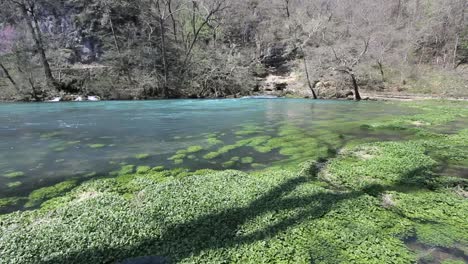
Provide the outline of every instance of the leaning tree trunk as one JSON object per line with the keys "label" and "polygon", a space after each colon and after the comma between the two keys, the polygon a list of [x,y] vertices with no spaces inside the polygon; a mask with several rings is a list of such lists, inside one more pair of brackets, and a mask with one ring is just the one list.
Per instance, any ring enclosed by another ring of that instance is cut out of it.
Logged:
{"label": "leaning tree trunk", "polygon": [[39,53],[46,79],[47,85],[54,88],[54,89],[58,89],[58,83],[53,76],[45,51],[45,48],[43,42],[42,35],[39,28],[38,22],[33,9],[31,7],[28,12],[27,6],[24,4],[20,6],[20,7],[28,28],[33,38],[36,47]]}
{"label": "leaning tree trunk", "polygon": [[310,79],[308,68],[306,56],[303,50],[302,49],[303,55],[303,61],[306,75],[308,86],[312,93],[314,99],[318,99],[318,97],[314,89],[315,85],[312,85]]}
{"label": "leaning tree trunk", "polygon": [[360,95],[359,88],[356,77],[355,76],[352,70],[352,68],[346,67],[341,67],[335,70],[347,74],[351,77],[354,91],[354,99],[355,101],[359,101],[362,99]]}
{"label": "leaning tree trunk", "polygon": [[359,90],[358,84],[355,76],[352,72],[348,72],[350,75],[352,79],[354,91],[354,100],[356,101],[360,101],[362,99],[360,95]]}
{"label": "leaning tree trunk", "polygon": [[20,91],[20,90],[17,84],[12,77],[9,72],[4,65],[0,62],[0,67],[3,71],[4,72],[6,77],[19,93]]}

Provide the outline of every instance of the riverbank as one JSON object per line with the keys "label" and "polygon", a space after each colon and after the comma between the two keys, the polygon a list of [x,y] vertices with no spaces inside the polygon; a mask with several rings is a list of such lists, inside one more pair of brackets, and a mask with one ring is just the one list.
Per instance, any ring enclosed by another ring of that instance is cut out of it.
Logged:
{"label": "riverbank", "polygon": [[[468,116],[468,108],[465,102],[431,101],[410,104],[421,112],[416,115],[385,117],[364,122],[360,125],[367,133],[386,134],[390,130],[394,133],[409,135],[396,140],[371,142],[352,140],[341,146],[340,138],[328,133],[331,148],[327,150],[310,147],[313,142],[293,126],[283,130],[279,139],[270,142],[258,137],[243,139],[242,143],[248,144],[259,150],[276,147],[291,155],[288,162],[248,172],[233,170],[200,170],[192,172],[184,169],[165,170],[161,167],[132,169],[126,164],[116,176],[89,180],[78,185],[69,181],[33,192],[26,201],[41,208],[0,216],[0,252],[5,263],[108,263],[141,256],[160,256],[155,258],[169,263],[184,262],[217,262],[256,263],[261,262],[334,263],[338,262],[413,263],[418,261],[428,263],[465,263],[468,259],[468,176],[466,172],[468,165],[468,131],[465,126],[451,126]],[[189,148],[176,158],[183,159],[200,148]],[[239,144],[220,146],[219,154],[230,150]],[[246,127],[239,135],[255,131],[254,127]]]}
{"label": "riverbank", "polygon": [[[365,92],[365,91],[361,93],[363,100],[382,101],[410,101],[433,100],[463,101],[468,101],[468,96],[462,96],[456,97],[436,95],[417,94],[399,93],[385,93]],[[284,97],[256,94],[258,95],[233,96],[229,97],[211,98],[197,98],[200,99],[263,99],[288,98],[304,98],[314,100],[309,97],[304,97],[291,95]],[[91,96],[91,99],[86,99],[87,97],[75,96],[71,98],[81,98],[83,99],[75,100],[63,100],[59,97],[53,98],[51,100],[43,101],[47,103],[68,102],[85,102],[108,101],[116,101],[114,100],[110,100],[102,99],[98,97]],[[162,98],[154,98],[150,99],[141,99],[125,100],[128,101],[134,101],[157,100],[165,100]],[[6,103],[23,102],[25,101],[7,100],[0,100],[0,103]],[[319,99],[322,100],[353,100],[351,99]],[[186,98],[171,98],[174,99],[182,99],[180,100],[189,99],[198,99],[194,98],[184,97]]]}

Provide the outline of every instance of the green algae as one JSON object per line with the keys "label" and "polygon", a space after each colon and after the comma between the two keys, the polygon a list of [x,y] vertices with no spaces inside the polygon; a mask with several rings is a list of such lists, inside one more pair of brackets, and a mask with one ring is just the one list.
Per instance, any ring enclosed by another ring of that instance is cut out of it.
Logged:
{"label": "green algae", "polygon": [[466,262],[462,260],[445,260],[440,264],[466,264]]}
{"label": "green algae", "polygon": [[144,160],[149,158],[150,156],[151,155],[146,153],[143,153],[135,155],[135,158],[140,160]]}
{"label": "green algae", "polygon": [[248,124],[250,125],[243,125],[241,130],[236,131],[235,134],[235,135],[242,136],[258,134],[264,132],[264,128],[261,127],[256,125]]}
{"label": "green algae", "polygon": [[153,170],[151,171],[158,172],[165,170],[165,167],[163,166],[157,166],[151,169]]}
{"label": "green algae", "polygon": [[187,148],[186,152],[189,153],[196,153],[201,151],[205,149],[201,146],[195,145],[196,146],[191,146]]}
{"label": "green algae", "polygon": [[61,131],[57,132],[58,131],[54,132],[42,133],[40,137],[42,139],[49,139],[62,136],[62,135],[66,135],[65,134],[64,132],[59,132]]}
{"label": "green algae", "polygon": [[23,183],[20,181],[14,181],[16,182],[11,182],[6,185],[10,188],[15,188],[20,187]]}
{"label": "green algae", "polygon": [[32,207],[37,206],[41,203],[45,201],[59,196],[62,195],[77,186],[77,181],[75,180],[70,180],[68,181],[62,182],[50,187],[45,187],[34,191],[30,193],[28,197],[28,201],[25,205],[25,207]]}
{"label": "green algae", "polygon": [[211,160],[217,158],[222,155],[222,153],[216,152],[211,152],[207,154],[202,157],[207,160]]}
{"label": "green algae", "polygon": [[4,177],[9,178],[17,178],[25,176],[25,173],[20,171],[14,171],[12,172],[11,172],[4,174]]}
{"label": "green algae", "polygon": [[255,169],[263,169],[267,167],[266,165],[258,163],[255,163],[251,164],[251,167]]}
{"label": "green algae", "polygon": [[60,146],[58,147],[54,147],[53,150],[55,152],[62,152],[66,150],[66,147],[64,146]]}
{"label": "green algae", "polygon": [[138,166],[136,170],[136,173],[139,174],[143,174],[147,173],[151,171],[151,167],[149,166]]}
{"label": "green algae", "polygon": [[241,163],[246,164],[250,164],[254,162],[254,158],[252,157],[244,157],[241,159]]}
{"label": "green algae", "polygon": [[126,163],[121,163],[121,167],[119,171],[114,171],[109,174],[112,176],[119,176],[124,175],[131,174],[133,173],[135,169],[135,165],[126,165]]}
{"label": "green algae", "polygon": [[17,206],[21,203],[20,202],[24,200],[24,198],[18,197],[8,197],[6,198],[0,198],[0,211],[9,207],[16,206]]}
{"label": "green algae", "polygon": [[221,140],[220,140],[216,137],[210,137],[206,139],[206,142],[211,146],[219,145],[225,143]]}
{"label": "green algae", "polygon": [[173,161],[175,165],[179,165],[184,163],[184,160],[182,159],[174,159]]}
{"label": "green algae", "polygon": [[167,160],[170,160],[184,159],[188,156],[186,154],[181,153],[179,154],[174,155]]}

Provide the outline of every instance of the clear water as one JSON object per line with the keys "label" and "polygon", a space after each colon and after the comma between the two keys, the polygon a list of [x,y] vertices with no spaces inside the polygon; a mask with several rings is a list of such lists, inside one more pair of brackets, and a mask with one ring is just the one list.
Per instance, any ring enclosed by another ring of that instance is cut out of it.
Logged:
{"label": "clear water", "polygon": [[[14,178],[0,177],[0,197],[17,196],[27,194],[35,189],[53,184],[72,177],[85,178],[100,176],[118,170],[125,164],[154,166],[164,166],[168,168],[181,167],[195,170],[202,168],[223,169],[222,163],[234,156],[242,157],[249,156],[265,166],[279,162],[288,158],[275,151],[268,153],[258,153],[247,147],[234,150],[214,160],[202,159],[203,155],[220,147],[207,144],[207,138],[216,133],[217,138],[227,144],[232,144],[244,137],[235,133],[248,125],[254,125],[261,130],[252,134],[276,136],[279,126],[294,125],[310,132],[306,136],[314,137],[314,132],[324,135],[332,131],[349,138],[396,137],[391,133],[384,135],[373,135],[359,130],[359,125],[370,119],[395,115],[408,114],[408,109],[391,104],[375,102],[320,101],[288,99],[265,100],[255,99],[235,100],[180,100],[44,104],[0,104],[0,176],[21,171],[22,176]],[[202,146],[205,150],[193,154],[182,163],[176,164],[168,159],[178,151],[194,145]],[[252,169],[252,165],[239,162],[229,168],[247,170]],[[142,159],[136,158],[138,154],[150,155]],[[11,183],[19,181],[21,185],[12,187]]]}

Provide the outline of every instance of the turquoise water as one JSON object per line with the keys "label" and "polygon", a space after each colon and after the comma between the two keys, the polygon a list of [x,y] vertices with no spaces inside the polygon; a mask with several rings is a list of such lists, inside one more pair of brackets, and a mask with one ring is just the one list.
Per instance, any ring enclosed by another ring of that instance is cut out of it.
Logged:
{"label": "turquoise water", "polygon": [[[275,137],[281,128],[293,126],[304,130],[304,137],[325,137],[329,134],[340,135],[340,138],[391,138],[397,136],[392,134],[380,135],[373,135],[359,129],[358,123],[385,116],[407,114],[407,109],[396,105],[378,102],[318,101],[296,99],[259,100],[255,99],[235,100],[188,100],[70,103],[48,104],[44,103],[20,104],[0,104],[0,174],[6,177],[0,177],[0,197],[24,195],[38,188],[51,185],[72,177],[84,179],[105,175],[120,170],[122,166],[129,165],[172,168],[181,167],[193,170],[204,168],[221,169],[225,168],[247,170],[280,163],[292,157],[275,151],[259,152],[248,146],[236,148],[213,159],[203,158],[206,154],[217,150],[224,145],[234,144],[245,137],[264,136]],[[182,159],[169,159],[178,151],[186,149],[191,146],[199,146],[204,148],[188,154]],[[292,156],[298,161],[308,156],[305,152],[303,156]],[[312,148],[322,147],[320,139]],[[216,139],[218,143],[209,142],[209,138]],[[251,160],[238,160],[245,157],[253,158]]]}

